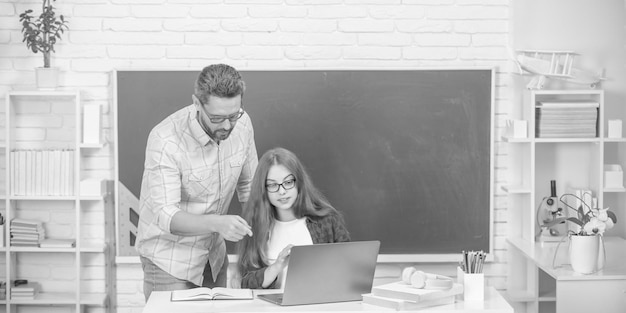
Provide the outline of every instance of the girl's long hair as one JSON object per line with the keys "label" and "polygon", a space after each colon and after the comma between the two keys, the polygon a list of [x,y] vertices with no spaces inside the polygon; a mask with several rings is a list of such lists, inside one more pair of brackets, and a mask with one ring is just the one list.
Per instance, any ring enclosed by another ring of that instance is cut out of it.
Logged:
{"label": "girl's long hair", "polygon": [[267,243],[269,239],[269,233],[277,217],[275,209],[271,204],[267,195],[266,182],[268,171],[272,165],[281,165],[288,169],[295,177],[298,194],[293,208],[296,218],[301,218],[305,216],[324,216],[330,213],[338,213],[320,191],[316,188],[301,162],[293,152],[283,148],[275,148],[265,152],[259,161],[252,183],[249,199],[244,206],[242,216],[252,228],[253,237],[246,236],[237,245],[239,273],[242,275],[248,271],[268,266],[266,255]]}

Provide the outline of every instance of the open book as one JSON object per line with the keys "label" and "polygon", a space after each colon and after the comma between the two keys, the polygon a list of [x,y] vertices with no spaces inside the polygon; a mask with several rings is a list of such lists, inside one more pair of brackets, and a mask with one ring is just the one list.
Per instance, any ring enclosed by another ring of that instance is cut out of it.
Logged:
{"label": "open book", "polygon": [[230,300],[253,299],[253,294],[251,289],[240,289],[217,287],[214,288],[202,287],[185,290],[178,290],[172,291],[171,297],[171,301],[188,301],[211,300]]}

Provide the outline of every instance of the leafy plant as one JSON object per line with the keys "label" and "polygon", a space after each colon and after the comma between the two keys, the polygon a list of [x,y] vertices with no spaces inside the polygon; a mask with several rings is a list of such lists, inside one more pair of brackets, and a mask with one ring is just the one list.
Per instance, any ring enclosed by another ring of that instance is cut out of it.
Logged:
{"label": "leafy plant", "polygon": [[[558,224],[564,221],[568,221],[574,223],[580,227],[580,231],[571,233],[578,235],[602,235],[607,230],[612,228],[617,222],[616,214],[607,208],[605,209],[593,208],[582,199],[574,194],[565,194],[560,197],[560,201],[568,207],[576,212],[577,216],[568,218],[562,217],[555,219],[544,226],[549,227]],[[573,197],[579,200],[581,204],[578,208],[575,208],[564,201],[564,197]]]}
{"label": "leafy plant", "polygon": [[61,34],[68,29],[67,22],[62,15],[56,16],[55,9],[52,5],[50,0],[43,0],[42,7],[42,13],[36,18],[32,14],[33,10],[27,10],[19,16],[22,27],[22,32],[24,37],[23,41],[33,53],[42,52],[44,59],[44,67],[50,68],[50,56],[51,52],[55,52],[54,47],[57,41],[61,39]]}

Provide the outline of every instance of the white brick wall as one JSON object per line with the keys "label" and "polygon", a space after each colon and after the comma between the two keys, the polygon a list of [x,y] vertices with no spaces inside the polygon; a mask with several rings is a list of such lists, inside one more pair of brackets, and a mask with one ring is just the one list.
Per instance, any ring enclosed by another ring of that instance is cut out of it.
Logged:
{"label": "white brick wall", "polygon": [[[228,63],[240,69],[261,68],[398,68],[428,66],[494,66],[497,70],[496,85],[496,116],[499,133],[511,101],[510,82],[506,50],[509,34],[509,0],[503,0],[156,0],[60,0],[54,4],[70,21],[69,30],[58,44],[52,60],[53,65],[61,68],[61,89],[81,89],[83,102],[103,105],[104,134],[108,141],[104,148],[87,156],[85,172],[87,176],[108,179],[114,178],[111,142],[111,69],[165,68],[198,70],[211,63]],[[29,53],[22,41],[18,15],[28,8],[39,10],[40,0],[0,0],[0,96],[4,97],[5,91],[34,89],[34,67],[42,65],[42,55]],[[141,312],[144,303],[142,289],[142,273],[140,264],[121,264],[116,267],[117,312],[128,313]],[[495,262],[487,265],[488,282],[500,289],[505,289],[505,274],[506,196],[496,187],[495,210]],[[21,267],[25,274],[49,277],[50,282],[45,288],[70,288],[62,278],[75,274],[62,260],[25,258]],[[87,238],[104,241],[103,204],[96,204],[84,210],[82,232]],[[94,289],[102,288],[105,260],[101,257],[91,256],[84,259],[87,264],[83,270],[85,288]],[[67,123],[63,118],[34,118],[32,128],[22,129],[18,136],[32,140],[44,140],[37,126]],[[396,279],[406,264],[380,264],[376,270],[377,283]],[[505,146],[498,143],[496,147],[496,185],[500,186],[505,180]],[[451,264],[419,264],[423,268],[443,274],[456,275]],[[28,307],[23,312],[39,312],[42,308]],[[94,312],[101,312],[102,308],[89,308]],[[63,226],[53,232],[64,232]]]}

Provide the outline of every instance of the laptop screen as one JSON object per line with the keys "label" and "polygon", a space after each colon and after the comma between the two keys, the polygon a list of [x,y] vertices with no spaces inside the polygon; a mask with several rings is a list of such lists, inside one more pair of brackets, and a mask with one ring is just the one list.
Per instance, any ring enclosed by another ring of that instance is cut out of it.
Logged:
{"label": "laptop screen", "polygon": [[379,241],[356,241],[352,242],[321,244],[302,246],[294,246],[291,250],[287,275],[284,288],[283,305],[306,304],[362,300],[362,295],[371,291],[380,243]]}

